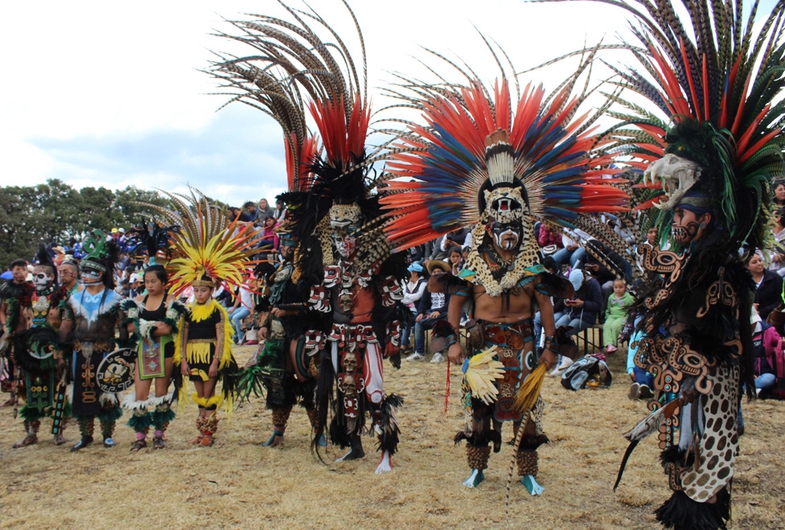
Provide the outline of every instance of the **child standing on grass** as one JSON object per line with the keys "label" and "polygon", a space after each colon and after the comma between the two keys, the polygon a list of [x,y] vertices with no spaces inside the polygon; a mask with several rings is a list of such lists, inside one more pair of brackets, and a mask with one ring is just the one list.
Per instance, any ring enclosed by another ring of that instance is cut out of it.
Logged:
{"label": "child standing on grass", "polygon": [[616,278],[613,285],[614,292],[608,298],[603,329],[604,339],[606,347],[605,352],[610,354],[617,351],[618,341],[619,335],[627,320],[629,309],[634,301],[633,297],[626,291],[626,284],[622,279]]}

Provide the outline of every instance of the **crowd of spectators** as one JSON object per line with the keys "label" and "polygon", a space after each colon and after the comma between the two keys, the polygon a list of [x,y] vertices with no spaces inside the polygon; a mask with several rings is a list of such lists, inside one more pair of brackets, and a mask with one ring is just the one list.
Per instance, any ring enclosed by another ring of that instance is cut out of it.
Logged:
{"label": "crowd of spectators", "polygon": [[[573,298],[553,300],[557,330],[567,339],[592,326],[604,325],[603,354],[614,354],[625,341],[628,345],[627,371],[633,382],[629,397],[647,398],[651,392],[651,375],[641,371],[633,362],[638,349],[633,346],[642,335],[634,326],[636,314],[630,313],[636,282],[646,281],[637,245],[658,246],[657,229],[650,229],[641,241],[635,241],[631,234],[622,230],[616,217],[605,215],[602,220],[626,240],[629,247],[619,252],[579,231],[559,230],[547,224],[536,223],[533,235],[537,240],[544,266],[555,274],[563,275],[575,287]],[[467,226],[409,250],[409,277],[404,286],[404,303],[412,312],[411,322],[403,324],[402,345],[407,360],[416,361],[426,359],[427,330],[446,318],[449,296],[428,290],[428,278],[436,274],[458,274],[472,246],[472,226]],[[758,251],[748,260],[748,267],[756,288],[754,314],[762,321],[757,324],[762,343],[758,357],[760,388],[781,388],[785,396],[785,367],[779,363],[783,339],[779,339],[780,354],[773,353],[769,346],[775,342],[771,337],[785,333],[785,314],[782,295],[785,262],[785,182],[774,185],[772,225],[772,239],[775,243],[768,256]],[[252,225],[261,230],[256,257],[274,260],[280,242],[275,228],[286,216],[285,204],[277,200],[274,208],[264,198],[257,203],[249,201],[240,208],[228,208],[228,215],[244,226]],[[107,237],[115,241],[122,251],[115,272],[117,289],[123,296],[132,297],[144,293],[143,272],[148,260],[137,250],[140,243],[133,228],[112,228]],[[249,288],[232,294],[219,287],[213,294],[230,312],[236,343],[256,339],[246,336],[246,331],[253,328],[254,302],[252,294],[254,280],[249,272]],[[47,247],[61,271],[61,282],[71,282],[70,275],[78,277],[78,262],[84,255],[80,242],[73,238],[65,246],[53,240]],[[560,375],[572,361],[563,357],[551,375]],[[539,315],[534,318],[536,339],[541,347],[542,337]],[[437,350],[430,361],[442,362],[445,356]],[[1,279],[9,280],[12,274],[6,270]],[[464,314],[462,321],[470,318],[471,314]]]}

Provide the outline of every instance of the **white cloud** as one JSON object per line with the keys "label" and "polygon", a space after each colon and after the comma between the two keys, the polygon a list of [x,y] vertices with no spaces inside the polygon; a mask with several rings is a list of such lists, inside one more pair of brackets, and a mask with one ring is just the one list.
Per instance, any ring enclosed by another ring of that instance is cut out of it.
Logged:
{"label": "white cloud", "polygon": [[[95,1],[49,2],[1,2],[0,7],[0,42],[5,78],[0,87],[0,184],[35,183],[57,177],[77,187],[86,183],[117,188],[129,183],[146,188],[194,183],[216,197],[236,204],[246,198],[271,197],[285,185],[282,141],[277,124],[259,112],[239,104],[215,114],[224,99],[206,94],[218,91],[214,81],[201,71],[212,57],[209,50],[251,52],[235,43],[209,35],[215,30],[234,31],[222,18],[248,19],[243,13],[259,12],[292,19],[274,0],[183,0],[120,2]],[[369,93],[377,109],[387,104],[379,89],[394,80],[393,71],[425,79],[435,78],[413,58],[420,59],[455,78],[452,70],[421,48],[430,48],[452,59],[459,57],[490,83],[499,71],[476,30],[503,46],[517,68],[524,69],[603,38],[613,42],[617,30],[626,31],[625,13],[597,2],[534,4],[510,0],[399,0],[392,2],[353,0],[353,5],[367,44]],[[359,61],[359,44],[350,18],[339,0],[314,0],[310,3],[339,33]],[[544,81],[550,91],[574,69],[575,61],[525,75],[523,80]]]}

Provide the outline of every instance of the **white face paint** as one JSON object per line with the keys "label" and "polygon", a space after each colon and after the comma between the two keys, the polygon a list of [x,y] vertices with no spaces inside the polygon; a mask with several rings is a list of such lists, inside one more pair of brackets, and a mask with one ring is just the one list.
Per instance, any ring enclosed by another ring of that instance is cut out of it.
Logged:
{"label": "white face paint", "polygon": [[33,282],[36,290],[40,291],[44,290],[53,285],[54,281],[54,276],[48,273],[41,267],[36,267],[35,273],[33,277]]}
{"label": "white face paint", "polygon": [[349,224],[344,226],[333,226],[332,241],[336,250],[342,258],[349,258],[354,255],[356,248],[356,239],[355,235],[357,231],[357,227],[353,224]]}
{"label": "white face paint", "polygon": [[520,222],[504,223],[495,222],[491,228],[495,243],[499,248],[508,251],[515,249],[521,241],[522,229]]}

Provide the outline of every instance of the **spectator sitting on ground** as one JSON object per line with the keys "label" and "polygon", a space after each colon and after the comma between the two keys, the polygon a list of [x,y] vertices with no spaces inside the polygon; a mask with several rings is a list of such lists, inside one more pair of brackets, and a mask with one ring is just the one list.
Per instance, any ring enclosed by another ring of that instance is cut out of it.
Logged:
{"label": "spectator sitting on ground", "polygon": [[[415,325],[415,352],[405,359],[409,361],[424,361],[425,331],[431,329],[435,323],[441,320],[446,320],[450,297],[449,293],[432,292],[426,289],[418,305],[418,312]],[[427,272],[432,277],[450,273],[450,267],[446,262],[438,260],[431,260],[426,263]],[[444,355],[440,352],[436,352],[430,362],[436,363],[444,361]]]}

